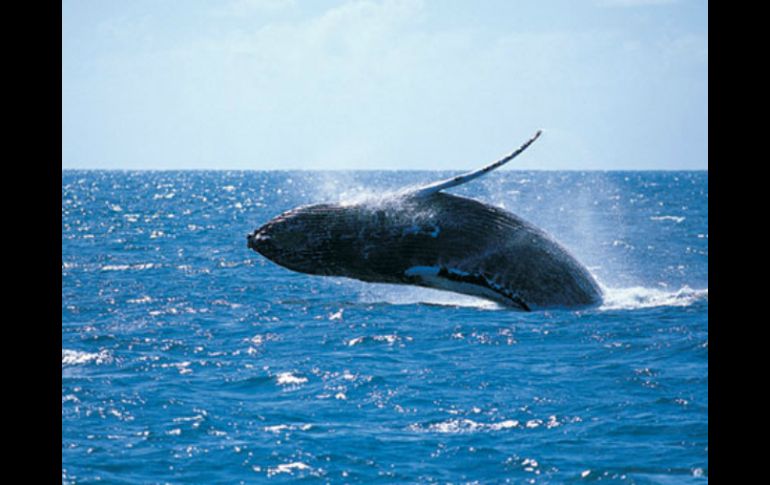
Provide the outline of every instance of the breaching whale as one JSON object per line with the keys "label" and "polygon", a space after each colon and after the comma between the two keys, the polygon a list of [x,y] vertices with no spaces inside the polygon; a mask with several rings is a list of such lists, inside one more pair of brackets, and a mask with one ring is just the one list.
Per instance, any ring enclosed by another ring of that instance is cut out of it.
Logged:
{"label": "breaching whale", "polygon": [[469,182],[505,164],[521,153],[540,136],[539,132],[512,153],[481,169],[374,200],[351,204],[320,204],[298,207],[279,215],[247,236],[248,246],[279,265],[294,271],[316,275],[347,277],[367,282],[414,285],[481,297],[520,311],[553,308],[572,308],[596,305],[602,301],[602,290],[587,269],[550,235],[514,214],[476,200],[448,194],[444,190]]}

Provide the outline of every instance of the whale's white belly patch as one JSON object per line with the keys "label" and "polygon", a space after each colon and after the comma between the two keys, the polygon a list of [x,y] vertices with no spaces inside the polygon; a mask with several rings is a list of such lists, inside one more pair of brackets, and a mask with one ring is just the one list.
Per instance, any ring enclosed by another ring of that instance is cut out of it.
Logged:
{"label": "whale's white belly patch", "polygon": [[404,273],[406,277],[423,286],[464,294],[469,294],[497,302],[501,302],[524,311],[530,311],[529,305],[512,292],[489,281],[485,277],[456,269],[437,266],[415,266],[407,269]]}

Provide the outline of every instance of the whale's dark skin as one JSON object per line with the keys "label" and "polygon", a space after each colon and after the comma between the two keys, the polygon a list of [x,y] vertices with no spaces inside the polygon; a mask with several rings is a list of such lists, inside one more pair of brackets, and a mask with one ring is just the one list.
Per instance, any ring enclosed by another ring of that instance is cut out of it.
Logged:
{"label": "whale's dark skin", "polygon": [[415,285],[463,293],[492,300],[512,308],[524,311],[552,308],[576,308],[595,305],[602,301],[601,288],[585,268],[548,234],[513,214],[485,203],[432,189],[402,193],[379,200],[355,204],[320,204],[301,207],[283,213],[248,235],[248,246],[274,262],[291,270],[316,275],[348,277],[368,282]]}

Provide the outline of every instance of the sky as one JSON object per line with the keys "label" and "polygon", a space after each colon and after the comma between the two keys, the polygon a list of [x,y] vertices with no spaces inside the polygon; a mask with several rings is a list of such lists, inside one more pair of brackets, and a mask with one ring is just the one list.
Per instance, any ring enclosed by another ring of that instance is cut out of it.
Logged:
{"label": "sky", "polygon": [[704,0],[340,0],[62,0],[62,169],[372,169],[471,170],[496,160],[542,129],[543,136],[509,167],[524,170],[707,170],[708,162],[708,2]]}

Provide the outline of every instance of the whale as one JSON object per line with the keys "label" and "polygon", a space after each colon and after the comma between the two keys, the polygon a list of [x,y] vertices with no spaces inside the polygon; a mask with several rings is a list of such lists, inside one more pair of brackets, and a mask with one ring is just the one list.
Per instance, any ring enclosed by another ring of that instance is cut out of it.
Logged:
{"label": "whale", "polygon": [[344,277],[366,282],[418,286],[462,294],[493,301],[508,309],[522,311],[583,308],[601,304],[603,296],[601,288],[590,272],[562,245],[551,235],[513,213],[477,200],[450,194],[446,190],[470,182],[504,165],[525,151],[543,132],[538,132],[512,153],[484,167],[461,175],[357,202],[325,203],[301,206],[282,213],[247,235],[247,246],[278,265],[293,271],[312,275]]}

